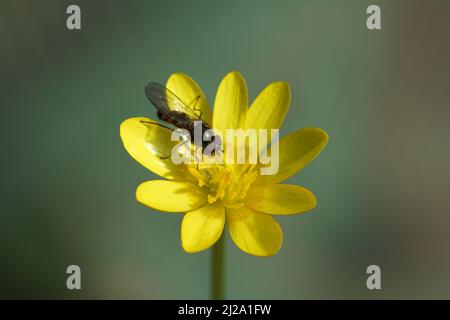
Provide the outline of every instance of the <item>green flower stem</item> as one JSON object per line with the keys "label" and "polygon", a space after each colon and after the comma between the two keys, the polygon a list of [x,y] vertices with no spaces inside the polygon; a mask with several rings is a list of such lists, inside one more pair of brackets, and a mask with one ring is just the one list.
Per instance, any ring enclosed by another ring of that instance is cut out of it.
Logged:
{"label": "green flower stem", "polygon": [[216,300],[220,300],[224,299],[224,253],[224,237],[223,233],[212,249],[212,299]]}

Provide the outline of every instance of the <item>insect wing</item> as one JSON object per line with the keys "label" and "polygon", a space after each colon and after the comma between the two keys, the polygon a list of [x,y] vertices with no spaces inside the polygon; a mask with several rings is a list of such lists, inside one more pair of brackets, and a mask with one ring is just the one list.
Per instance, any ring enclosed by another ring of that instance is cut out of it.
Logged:
{"label": "insect wing", "polygon": [[197,113],[188,106],[171,91],[162,85],[154,82],[152,82],[147,85],[145,89],[145,93],[147,97],[150,101],[158,110],[168,116],[169,111],[178,111],[184,113],[189,116],[193,120],[200,120],[199,114]]}

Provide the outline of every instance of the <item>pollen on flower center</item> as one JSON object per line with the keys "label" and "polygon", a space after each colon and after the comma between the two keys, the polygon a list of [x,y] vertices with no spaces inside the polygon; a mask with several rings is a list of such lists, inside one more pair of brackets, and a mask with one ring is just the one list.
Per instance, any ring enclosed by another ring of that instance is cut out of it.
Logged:
{"label": "pollen on flower center", "polygon": [[193,176],[197,179],[199,186],[207,190],[208,198],[208,203],[212,204],[217,201],[223,201],[225,207],[237,209],[245,205],[243,201],[246,198],[248,189],[258,176],[257,171],[253,170],[255,166],[245,165],[201,164],[198,166],[190,166],[189,170]]}

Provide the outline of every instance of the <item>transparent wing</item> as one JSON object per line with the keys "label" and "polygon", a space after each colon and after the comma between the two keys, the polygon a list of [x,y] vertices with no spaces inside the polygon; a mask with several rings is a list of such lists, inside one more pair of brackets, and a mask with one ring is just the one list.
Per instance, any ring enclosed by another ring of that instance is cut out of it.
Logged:
{"label": "transparent wing", "polygon": [[145,93],[150,102],[162,113],[166,114],[167,116],[169,111],[178,111],[184,113],[189,116],[193,120],[201,120],[200,118],[201,114],[200,110],[195,110],[190,107],[186,104],[171,91],[159,83],[152,82],[147,85],[145,89]]}

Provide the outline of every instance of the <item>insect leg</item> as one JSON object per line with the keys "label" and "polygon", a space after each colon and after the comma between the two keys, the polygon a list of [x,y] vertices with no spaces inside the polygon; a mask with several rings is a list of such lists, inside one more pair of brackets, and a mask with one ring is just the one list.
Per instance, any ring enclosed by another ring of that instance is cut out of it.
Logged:
{"label": "insect leg", "polygon": [[198,116],[199,120],[201,118],[202,112],[200,109],[196,109],[197,104],[201,96],[200,95],[198,96],[192,100],[189,104],[189,106],[192,106],[193,111],[197,111],[201,113]]}
{"label": "insect leg", "polygon": [[218,148],[218,154],[219,156],[224,153],[224,150],[222,148]]}
{"label": "insect leg", "polygon": [[161,160],[165,160],[169,158],[170,156],[171,158],[172,153],[168,155],[169,156],[160,157]]}
{"label": "insect leg", "polygon": [[[174,152],[173,149],[172,151],[168,156],[160,157],[161,160],[165,160],[171,157],[173,152]],[[191,142],[189,140],[185,140],[182,144],[179,145],[179,147],[184,146],[187,142]]]}
{"label": "insect leg", "polygon": [[151,124],[159,126],[170,130],[173,131],[173,129],[162,124],[156,122],[152,122],[143,120],[139,121],[144,124]]}
{"label": "insect leg", "polygon": [[197,163],[197,172],[198,170],[199,164],[200,162],[197,156],[197,151],[200,146],[197,146],[194,151],[194,157]]}
{"label": "insect leg", "polygon": [[201,119],[202,113],[202,111],[198,109],[194,109],[194,111],[197,111],[201,114],[198,115],[198,119]]}

